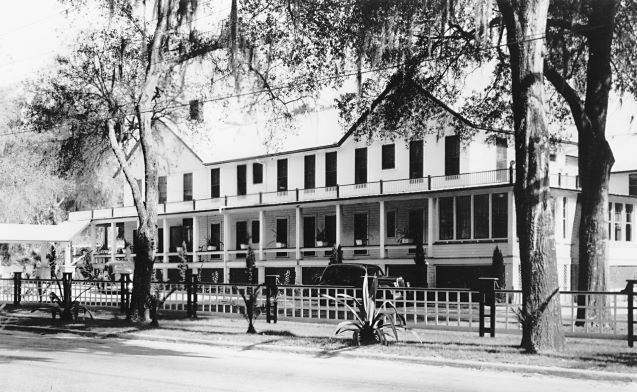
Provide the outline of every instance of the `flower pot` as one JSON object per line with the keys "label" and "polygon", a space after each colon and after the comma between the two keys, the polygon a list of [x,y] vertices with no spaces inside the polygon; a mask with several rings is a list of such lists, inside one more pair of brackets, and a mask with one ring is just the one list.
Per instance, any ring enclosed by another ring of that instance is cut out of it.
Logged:
{"label": "flower pot", "polygon": [[325,247],[326,245],[325,241],[316,241],[316,246],[319,247]]}
{"label": "flower pot", "polygon": [[216,251],[217,247],[212,245],[208,245],[207,247],[207,251]]}
{"label": "flower pot", "polygon": [[414,239],[412,238],[403,238],[402,240],[401,238],[401,243],[404,244],[412,244],[414,243]]}
{"label": "flower pot", "polygon": [[285,248],[286,246],[286,244],[281,242],[276,242],[276,248]]}
{"label": "flower pot", "polygon": [[364,241],[361,239],[356,239],[355,241],[355,245],[358,246],[362,246]]}
{"label": "flower pot", "polygon": [[241,250],[245,250],[248,249],[248,244],[240,244],[240,246]]}
{"label": "flower pot", "polygon": [[176,250],[179,254],[179,252],[183,252],[184,248],[182,247],[176,247]]}

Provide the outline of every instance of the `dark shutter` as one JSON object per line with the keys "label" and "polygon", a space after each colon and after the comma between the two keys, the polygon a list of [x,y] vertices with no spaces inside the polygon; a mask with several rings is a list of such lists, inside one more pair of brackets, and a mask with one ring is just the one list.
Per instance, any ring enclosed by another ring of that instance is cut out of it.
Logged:
{"label": "dark shutter", "polygon": [[311,189],[315,188],[315,155],[309,155],[304,157],[304,189]]}
{"label": "dark shutter", "polygon": [[456,135],[445,137],[445,175],[458,175],[460,170],[460,148],[459,137]]}
{"label": "dark shutter", "polygon": [[253,163],[252,167],[253,169],[253,184],[261,184],[263,181],[263,165],[260,163]]}
{"label": "dark shutter", "polygon": [[355,151],[355,184],[362,184],[367,182],[367,148],[357,148]]}
{"label": "dark shutter", "polygon": [[409,142],[409,179],[423,178],[423,140],[415,140]]}
{"label": "dark shutter", "polygon": [[325,154],[325,186],[328,187],[337,186],[337,152],[335,151],[333,152],[329,152]]}
{"label": "dark shutter", "polygon": [[237,195],[245,195],[247,191],[246,175],[246,171],[247,171],[246,165],[238,165],[237,168]]}
{"label": "dark shutter", "polygon": [[220,169],[218,168],[214,168],[212,169],[211,170],[211,198],[216,198],[220,197]]}
{"label": "dark shutter", "polygon": [[382,169],[391,169],[395,168],[395,146],[394,144],[391,144],[387,145],[383,145],[382,148]]}
{"label": "dark shutter", "polygon": [[287,159],[279,159],[277,162],[277,191],[286,191],[288,188],[288,163]]}

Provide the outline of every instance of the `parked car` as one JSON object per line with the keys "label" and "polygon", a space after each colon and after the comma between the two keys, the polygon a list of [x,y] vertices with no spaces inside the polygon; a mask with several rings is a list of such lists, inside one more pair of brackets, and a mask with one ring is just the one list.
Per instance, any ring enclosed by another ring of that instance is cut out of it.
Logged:
{"label": "parked car", "polygon": [[[317,283],[318,285],[335,286],[343,286],[362,287],[363,278],[367,272],[368,276],[377,278],[379,289],[405,287],[405,280],[401,277],[386,276],[380,267],[376,265],[353,263],[340,263],[328,265],[323,272]],[[399,299],[402,295],[397,292],[392,292],[390,297],[394,299]]]}

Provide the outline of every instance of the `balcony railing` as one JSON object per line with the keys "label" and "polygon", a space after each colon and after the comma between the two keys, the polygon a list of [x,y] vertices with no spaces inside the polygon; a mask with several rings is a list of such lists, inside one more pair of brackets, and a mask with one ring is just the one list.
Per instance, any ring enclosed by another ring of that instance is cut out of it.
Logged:
{"label": "balcony railing", "polygon": [[[307,189],[292,189],[283,191],[263,192],[241,195],[229,195],[218,198],[171,202],[160,205],[159,211],[165,213],[174,213],[209,210],[232,207],[242,207],[313,201],[353,198],[365,196],[400,194],[491,185],[512,184],[515,178],[515,173],[513,169],[499,169],[495,170],[417,178],[369,182],[357,184],[349,184]],[[75,212],[70,213],[69,220],[104,219],[118,217],[134,216],[136,212],[134,207],[116,207],[107,209]],[[578,177],[558,173],[548,175],[551,187],[567,189],[579,189]]]}

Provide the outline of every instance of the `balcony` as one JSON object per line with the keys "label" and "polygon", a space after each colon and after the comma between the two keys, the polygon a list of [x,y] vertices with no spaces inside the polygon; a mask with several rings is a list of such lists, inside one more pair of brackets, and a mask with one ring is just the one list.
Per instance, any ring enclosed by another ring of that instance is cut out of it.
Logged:
{"label": "balcony", "polygon": [[[307,189],[293,189],[284,191],[262,192],[243,195],[229,195],[219,198],[172,202],[160,204],[158,209],[160,213],[178,213],[211,210],[223,208],[228,208],[275,205],[288,203],[343,199],[351,199],[366,196],[404,194],[431,191],[513,183],[515,171],[508,169],[495,170],[447,175],[373,182]],[[135,217],[136,212],[134,207],[128,206],[89,211],[73,212],[69,214],[69,220],[106,219],[122,217]],[[552,187],[571,189],[577,189],[577,177],[558,174],[551,174],[549,179]]]}

